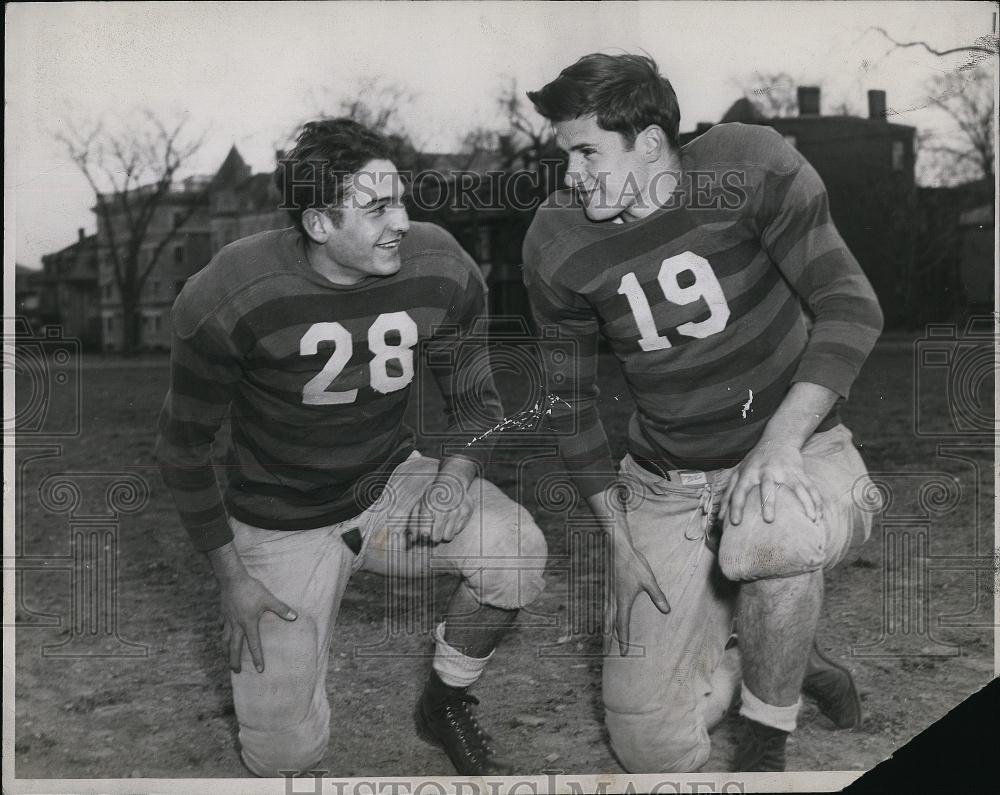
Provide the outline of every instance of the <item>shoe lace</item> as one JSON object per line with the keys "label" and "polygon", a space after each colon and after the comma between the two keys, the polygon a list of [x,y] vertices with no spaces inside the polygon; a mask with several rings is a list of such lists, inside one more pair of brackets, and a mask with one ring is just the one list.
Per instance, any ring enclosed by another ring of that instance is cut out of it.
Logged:
{"label": "shoe lace", "polygon": [[449,698],[437,707],[436,711],[440,712],[448,723],[452,727],[464,753],[471,758],[481,760],[494,755],[494,750],[490,743],[492,739],[481,727],[471,707],[479,704],[479,700],[471,694],[463,693]]}

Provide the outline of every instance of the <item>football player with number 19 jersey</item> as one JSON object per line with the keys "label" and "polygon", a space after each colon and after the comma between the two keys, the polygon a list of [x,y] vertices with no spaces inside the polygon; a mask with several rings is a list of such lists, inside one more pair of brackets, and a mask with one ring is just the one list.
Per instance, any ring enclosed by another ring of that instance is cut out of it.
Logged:
{"label": "football player with number 19 jersey", "polygon": [[[436,569],[461,577],[436,634],[432,671],[415,713],[419,734],[445,749],[461,775],[510,773],[479,726],[467,688],[477,680],[517,611],[541,593],[546,544],[531,516],[476,473],[488,454],[489,430],[503,417],[483,340],[473,335],[474,320],[485,311],[485,285],[477,266],[447,232],[431,224],[410,223],[402,202],[404,188],[384,139],[351,120],[339,119],[308,123],[277,173],[278,187],[296,227],[253,235],[228,245],[186,284],[175,304],[170,388],[161,415],[157,456],[180,515],[196,548],[206,553],[219,582],[242,760],[255,775],[274,776],[316,768],[326,753],[331,725],[325,678],[336,614],[350,575],[359,568],[393,576],[428,576]],[[420,455],[403,418],[421,355],[441,387],[451,424],[441,460]],[[217,486],[211,448],[226,419],[230,428],[224,497]]]}
{"label": "football player with number 19 jersey", "polygon": [[[852,498],[868,480],[865,468],[836,412],[881,330],[881,313],[868,281],[833,225],[823,184],[811,166],[776,131],[764,126],[718,125],[684,147],[678,146],[679,111],[673,89],[649,57],[595,54],[582,58],[529,98],[554,125],[558,145],[569,154],[568,191],[555,193],[538,211],[524,243],[525,279],[539,325],[557,330],[567,350],[548,346],[554,424],[579,433],[560,436],[563,461],[610,536],[614,552],[614,608],[607,617],[621,648],[605,660],[603,698],[612,747],[628,771],[645,773],[696,771],[709,756],[708,730],[722,718],[741,676],[742,734],[734,770],[784,770],[786,737],[795,727],[802,691],[841,727],[858,725],[861,707],[849,672],[824,656],[814,641],[823,592],[823,572],[841,560],[852,542],[867,539],[872,519]],[[628,454],[616,472],[599,416],[596,371],[599,334],[609,341],[637,407],[628,428]]]}

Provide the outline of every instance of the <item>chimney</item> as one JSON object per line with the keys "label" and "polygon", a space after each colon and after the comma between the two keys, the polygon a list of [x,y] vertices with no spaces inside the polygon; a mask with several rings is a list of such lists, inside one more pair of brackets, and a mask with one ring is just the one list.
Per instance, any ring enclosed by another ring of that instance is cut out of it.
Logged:
{"label": "chimney", "polygon": [[276,163],[280,163],[281,161],[285,159],[286,153],[284,149],[277,149],[275,152],[275,159]]}
{"label": "chimney", "polygon": [[513,154],[512,141],[512,136],[508,135],[498,135],[498,145],[500,154],[504,157],[508,157]]}
{"label": "chimney", "polygon": [[79,227],[81,228],[78,228],[78,239],[79,241],[83,241],[85,237],[85,230],[83,227]]}
{"label": "chimney", "polygon": [[820,116],[820,88],[817,86],[800,86],[797,90],[799,116]]}
{"label": "chimney", "polygon": [[886,121],[886,92],[883,90],[868,90],[868,97],[869,118],[873,120]]}

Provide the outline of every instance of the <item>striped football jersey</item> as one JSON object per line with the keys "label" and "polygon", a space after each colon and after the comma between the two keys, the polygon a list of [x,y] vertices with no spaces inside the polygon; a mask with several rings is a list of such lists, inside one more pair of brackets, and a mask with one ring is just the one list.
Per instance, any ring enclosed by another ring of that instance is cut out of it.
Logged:
{"label": "striped football jersey", "polygon": [[[484,462],[489,450],[488,438],[471,443],[503,416],[487,361],[486,341],[474,335],[474,320],[485,312],[486,287],[478,267],[447,232],[431,224],[413,222],[400,247],[401,269],[390,277],[367,277],[351,287],[333,284],[309,267],[301,234],[293,229],[265,232],[231,243],[187,283],[174,304],[170,386],[159,420],[157,458],[182,520],[197,549],[211,550],[232,540],[227,513],[250,525],[277,530],[305,530],[356,517],[374,502],[390,472],[414,450],[414,433],[402,422],[413,383],[423,358],[441,389],[450,426],[441,450]],[[226,419],[231,433],[223,466],[225,485],[220,493],[213,465],[213,441]]]}
{"label": "striped football jersey", "polygon": [[[585,497],[607,486],[614,476],[607,439],[598,415],[596,376],[598,334],[603,334],[620,363],[636,407],[628,428],[628,450],[664,468],[709,470],[734,466],[750,451],[794,382],[819,383],[844,398],[882,328],[881,312],[871,286],[831,220],[825,188],[815,170],[773,128],[726,123],[713,128],[681,149],[682,178],[670,203],[642,219],[626,223],[589,221],[572,193],[560,190],[538,209],[524,244],[524,276],[538,325],[558,331],[559,345],[549,345],[548,373],[553,402],[552,424],[560,433],[562,457]],[[836,407],[817,427],[823,431],[838,422]]]}

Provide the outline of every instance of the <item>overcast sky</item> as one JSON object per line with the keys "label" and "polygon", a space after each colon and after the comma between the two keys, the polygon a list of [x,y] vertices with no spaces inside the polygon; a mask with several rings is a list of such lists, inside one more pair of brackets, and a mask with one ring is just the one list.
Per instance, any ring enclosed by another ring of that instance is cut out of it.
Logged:
{"label": "overcast sky", "polygon": [[[69,121],[148,107],[164,115],[189,115],[192,129],[209,130],[194,169],[213,172],[234,142],[256,171],[272,169],[274,145],[289,128],[317,109],[317,98],[347,95],[364,76],[383,76],[417,94],[404,112],[407,127],[429,150],[453,150],[469,128],[495,121],[495,97],[506,76],[514,77],[522,89],[537,88],[581,55],[598,50],[648,51],[675,85],[682,111],[681,130],[692,129],[699,120],[717,120],[756,72],[788,72],[800,84],[822,84],[824,110],[845,100],[865,113],[867,89],[886,89],[890,108],[907,109],[926,104],[926,80],[961,63],[962,58],[940,59],[915,48],[897,51],[869,27],[879,24],[900,40],[922,39],[941,49],[970,43],[993,30],[993,2],[771,2],[557,3],[107,3],[15,4],[6,6],[5,262],[39,266],[40,256],[74,241],[78,226],[93,232],[92,195],[51,134]],[[893,120],[926,128],[935,123],[934,111],[908,109]]]}

